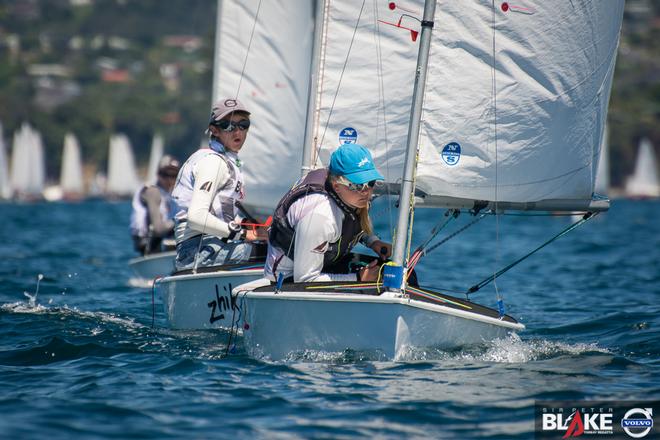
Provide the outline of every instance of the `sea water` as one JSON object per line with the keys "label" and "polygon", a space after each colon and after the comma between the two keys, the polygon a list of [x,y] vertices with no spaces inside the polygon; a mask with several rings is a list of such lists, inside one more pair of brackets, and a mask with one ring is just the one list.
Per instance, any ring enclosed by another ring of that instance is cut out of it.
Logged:
{"label": "sea water", "polygon": [[[180,331],[168,329],[159,299],[149,289],[130,286],[127,261],[134,256],[128,230],[129,204],[94,201],[77,204],[1,204],[0,242],[0,438],[150,438],[534,438],[534,402],[540,400],[657,400],[660,396],[660,205],[659,201],[614,201],[611,209],[543,249],[473,295],[470,299],[495,308],[497,295],[502,296],[507,312],[528,327],[521,334],[491,343],[448,351],[429,349],[412,350],[396,362],[368,353],[293,353],[285,362],[249,358],[242,349],[228,350],[228,334],[221,331]],[[526,216],[489,216],[428,254],[416,267],[421,284],[462,297],[467,289],[538,246],[577,220],[570,217]],[[442,211],[419,209],[415,215],[415,246],[427,238],[432,227],[443,220]],[[389,239],[397,217],[386,202],[373,207],[377,232]],[[438,234],[435,243],[473,219],[463,213]]]}

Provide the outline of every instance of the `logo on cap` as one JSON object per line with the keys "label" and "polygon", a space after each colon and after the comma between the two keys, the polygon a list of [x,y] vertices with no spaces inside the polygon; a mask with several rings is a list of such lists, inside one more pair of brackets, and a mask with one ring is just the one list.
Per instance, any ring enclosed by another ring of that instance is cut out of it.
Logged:
{"label": "logo on cap", "polygon": [[339,136],[339,141],[340,145],[343,144],[353,144],[357,142],[358,135],[357,130],[351,127],[346,127],[340,131]]}

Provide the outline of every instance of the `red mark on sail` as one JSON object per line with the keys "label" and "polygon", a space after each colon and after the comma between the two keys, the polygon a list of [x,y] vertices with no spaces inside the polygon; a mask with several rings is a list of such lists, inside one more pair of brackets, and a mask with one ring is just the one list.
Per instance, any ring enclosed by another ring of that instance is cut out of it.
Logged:
{"label": "red mark on sail", "polygon": [[512,5],[507,2],[503,2],[501,5],[501,9],[504,13],[509,11],[517,13],[521,13],[527,15],[531,15],[535,13],[536,11],[532,8],[521,6]]}
{"label": "red mark on sail", "polygon": [[398,5],[394,2],[390,2],[388,5],[389,9],[392,10],[399,9],[408,12],[414,13],[416,12],[409,9],[405,8],[404,8]]}
{"label": "red mark on sail", "polygon": [[401,18],[398,23],[394,23],[388,22],[381,20],[377,20],[380,22],[384,24],[392,26],[410,31],[412,41],[415,42],[419,33],[418,31],[409,28],[401,25]]}
{"label": "red mark on sail", "polygon": [[388,22],[383,20],[377,20],[381,23],[392,26],[410,31],[412,41],[415,42],[418,36],[419,32],[419,31],[412,29],[401,24],[404,16],[410,17],[411,18],[415,18],[404,14],[399,19],[397,23]]}

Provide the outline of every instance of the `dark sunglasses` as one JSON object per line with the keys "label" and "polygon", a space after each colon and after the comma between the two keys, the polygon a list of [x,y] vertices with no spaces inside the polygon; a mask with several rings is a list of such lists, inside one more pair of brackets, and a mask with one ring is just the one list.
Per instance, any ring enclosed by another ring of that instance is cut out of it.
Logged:
{"label": "dark sunglasses", "polygon": [[350,182],[339,182],[342,184],[346,186],[350,191],[359,192],[363,192],[376,186],[377,182],[376,180],[371,180],[373,181],[365,182],[367,183],[358,184]]}
{"label": "dark sunglasses", "polygon": [[216,126],[225,132],[232,132],[237,128],[243,131],[248,130],[251,124],[250,119],[243,119],[237,122],[233,122],[229,120],[223,119],[222,120],[213,122],[212,125]]}
{"label": "dark sunglasses", "polygon": [[159,175],[164,178],[171,178],[173,179],[177,177],[178,175],[178,173],[172,172],[163,172],[159,173]]}

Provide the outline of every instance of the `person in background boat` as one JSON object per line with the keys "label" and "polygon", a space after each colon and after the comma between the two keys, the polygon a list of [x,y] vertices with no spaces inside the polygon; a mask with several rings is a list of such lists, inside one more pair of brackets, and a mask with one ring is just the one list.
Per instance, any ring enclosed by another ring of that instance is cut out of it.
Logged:
{"label": "person in background boat", "polygon": [[175,206],[170,193],[173,189],[180,166],[180,162],[175,158],[169,155],[165,155],[160,159],[157,175],[157,181],[155,185],[145,185],[137,191],[133,197],[130,227],[135,249],[143,255],[161,252],[173,248],[173,243],[168,246],[165,242],[168,238],[173,240]]}
{"label": "person in background boat", "polygon": [[354,259],[351,250],[358,241],[371,248],[383,259],[391,256],[391,245],[382,241],[372,233],[372,226],[368,211],[375,184],[384,179],[374,166],[371,154],[364,146],[353,144],[344,144],[333,153],[328,168],[313,170],[283,197],[276,208],[269,234],[269,242],[265,273],[266,278],[276,282],[280,275],[285,279],[293,278],[294,282],[344,281],[377,281],[379,269],[376,259],[355,273],[350,273],[349,266]]}
{"label": "person in background boat", "polygon": [[207,131],[209,138],[208,148],[201,148],[191,155],[183,165],[173,192],[173,197],[178,206],[175,231],[177,256],[174,263],[177,271],[199,267],[239,263],[248,261],[261,251],[255,242],[267,240],[266,228],[245,229],[241,226],[245,219],[239,213],[240,201],[244,199],[245,191],[241,169],[242,165],[238,155],[246,140],[250,125],[250,113],[238,99],[222,99],[213,105]]}

